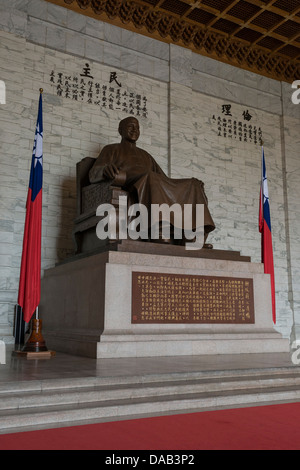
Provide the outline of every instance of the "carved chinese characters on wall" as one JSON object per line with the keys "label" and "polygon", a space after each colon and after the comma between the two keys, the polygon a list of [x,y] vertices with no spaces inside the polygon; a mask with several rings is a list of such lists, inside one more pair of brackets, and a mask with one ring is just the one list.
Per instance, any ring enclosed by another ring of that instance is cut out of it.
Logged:
{"label": "carved chinese characters on wall", "polygon": [[93,73],[89,64],[85,63],[81,71],[77,74],[52,70],[50,74],[50,82],[53,86],[57,95],[63,98],[69,99],[73,101],[97,106],[106,111],[120,111],[132,116],[148,118],[148,112],[147,105],[148,99],[144,94],[129,90],[121,81],[116,71],[111,71],[107,80],[98,80]]}
{"label": "carved chinese characters on wall", "polygon": [[211,118],[211,122],[218,136],[241,142],[252,143],[256,145],[263,145],[263,133],[261,128],[258,124],[254,122],[251,112],[246,108],[240,113],[236,113],[232,108],[232,104],[223,104],[220,108],[219,113],[215,113]]}
{"label": "carved chinese characters on wall", "polygon": [[187,275],[167,274],[132,272],[132,323],[175,323],[179,324],[186,323],[213,324],[254,324],[253,279]]}

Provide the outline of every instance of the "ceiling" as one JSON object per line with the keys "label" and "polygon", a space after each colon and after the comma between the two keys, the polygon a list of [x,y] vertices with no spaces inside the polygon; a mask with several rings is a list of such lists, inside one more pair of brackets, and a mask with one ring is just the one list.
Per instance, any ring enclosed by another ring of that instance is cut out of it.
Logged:
{"label": "ceiling", "polygon": [[186,47],[197,53],[279,80],[291,82],[300,78],[300,0],[47,0],[99,19],[154,38]]}

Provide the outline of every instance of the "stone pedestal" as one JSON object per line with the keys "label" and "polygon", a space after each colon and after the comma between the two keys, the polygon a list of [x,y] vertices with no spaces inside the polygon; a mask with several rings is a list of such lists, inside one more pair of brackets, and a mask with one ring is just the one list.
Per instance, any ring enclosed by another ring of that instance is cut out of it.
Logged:
{"label": "stone pedestal", "polygon": [[[42,294],[39,312],[44,324],[44,334],[48,347],[58,351],[98,358],[139,357],[255,353],[289,352],[289,341],[275,331],[272,321],[270,281],[269,276],[264,274],[262,265],[249,262],[224,259],[216,259],[215,253],[205,257],[163,256],[165,255],[116,251],[108,251],[60,265],[46,271],[42,284]],[[208,276],[249,279],[253,281],[254,324],[234,324],[162,323],[140,324],[132,323],[132,272],[145,273],[155,273],[198,276]]]}

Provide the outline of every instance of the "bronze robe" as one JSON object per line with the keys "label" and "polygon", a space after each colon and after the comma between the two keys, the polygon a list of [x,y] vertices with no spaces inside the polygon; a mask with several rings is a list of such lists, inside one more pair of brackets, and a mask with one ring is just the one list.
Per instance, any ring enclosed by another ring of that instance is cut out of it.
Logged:
{"label": "bronze robe", "polygon": [[[144,205],[149,209],[152,203],[160,205],[164,203],[170,206],[176,203],[181,205],[183,214],[184,204],[190,204],[194,207],[198,204],[204,204],[204,230],[206,234],[214,230],[215,226],[207,205],[207,198],[204,189],[204,183],[195,178],[181,179],[172,179],[167,176],[149,153],[142,149],[138,148],[135,144],[125,141],[118,144],[112,144],[104,147],[92,168],[89,175],[91,184],[104,180],[103,173],[105,166],[112,163],[120,170],[126,172],[126,181],[123,187],[131,194],[133,202],[137,202]],[[193,211],[192,230],[197,229],[196,224],[195,211]],[[173,223],[172,216],[171,212],[171,223]]]}

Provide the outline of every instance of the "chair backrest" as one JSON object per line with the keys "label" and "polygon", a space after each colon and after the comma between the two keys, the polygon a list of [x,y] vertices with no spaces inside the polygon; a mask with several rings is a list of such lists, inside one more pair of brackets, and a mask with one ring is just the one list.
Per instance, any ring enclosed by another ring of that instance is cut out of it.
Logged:
{"label": "chair backrest", "polygon": [[76,180],[77,202],[77,215],[80,215],[82,212],[82,188],[89,185],[90,184],[89,177],[89,172],[96,160],[95,158],[91,157],[86,157],[76,164]]}

